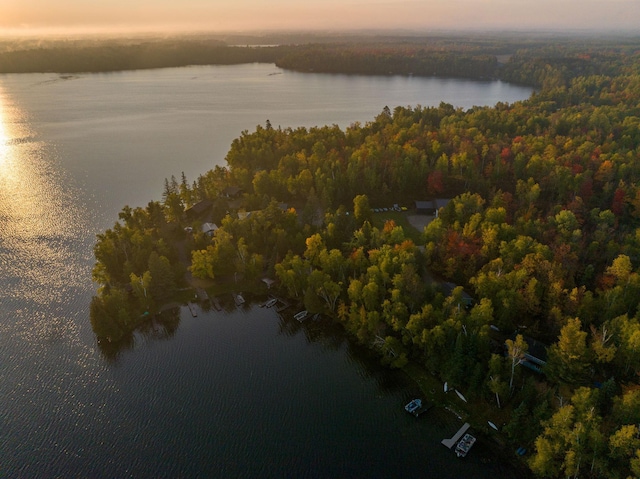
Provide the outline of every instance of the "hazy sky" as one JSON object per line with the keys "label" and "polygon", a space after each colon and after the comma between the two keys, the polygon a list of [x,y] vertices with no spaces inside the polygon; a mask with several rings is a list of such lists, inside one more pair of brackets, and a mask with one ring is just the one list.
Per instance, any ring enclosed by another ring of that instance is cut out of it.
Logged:
{"label": "hazy sky", "polygon": [[569,31],[574,30],[629,30],[640,32],[640,0],[0,0],[0,29],[9,32],[54,29],[63,33],[69,31],[140,30],[184,30],[189,29],[227,31],[269,30],[278,29],[294,30],[398,29],[506,29],[510,30],[537,29]]}

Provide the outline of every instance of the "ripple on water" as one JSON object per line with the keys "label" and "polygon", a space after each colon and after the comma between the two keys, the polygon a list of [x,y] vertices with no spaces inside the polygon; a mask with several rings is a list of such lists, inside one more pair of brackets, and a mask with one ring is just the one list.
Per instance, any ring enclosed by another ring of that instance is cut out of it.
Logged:
{"label": "ripple on water", "polygon": [[57,161],[54,149],[19,130],[25,126],[18,121],[6,121],[13,110],[1,104],[5,99],[0,92],[0,132],[6,141],[0,141],[0,387],[0,451],[4,471],[12,471],[23,477],[36,477],[44,471],[64,471],[64,464],[79,459],[85,443],[90,446],[93,428],[111,422],[104,406],[95,399],[117,392],[117,386],[104,375],[104,366],[94,350],[87,318],[87,309],[93,290],[91,279],[91,227],[85,207],[77,202],[82,196]]}

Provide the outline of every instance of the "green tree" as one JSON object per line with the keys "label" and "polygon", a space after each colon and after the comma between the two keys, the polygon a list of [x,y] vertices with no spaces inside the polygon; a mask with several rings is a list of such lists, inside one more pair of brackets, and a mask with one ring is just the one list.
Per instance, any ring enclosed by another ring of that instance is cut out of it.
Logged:
{"label": "green tree", "polygon": [[353,199],[354,215],[357,224],[361,225],[368,221],[369,223],[372,218],[372,212],[367,195],[358,195]]}
{"label": "green tree", "polygon": [[548,362],[546,368],[547,374],[551,377],[557,380],[562,380],[574,384],[578,383],[586,379],[589,363],[589,358],[586,340],[588,334],[581,329],[581,321],[577,318],[570,318],[561,330],[558,342],[548,348]]}
{"label": "green tree", "polygon": [[154,252],[149,257],[149,272],[151,279],[149,283],[149,292],[151,297],[158,303],[164,303],[175,294],[176,286],[174,272],[169,261],[165,256],[161,256]]}
{"label": "green tree", "polygon": [[151,274],[149,271],[145,271],[143,275],[139,276],[135,275],[135,273],[131,273],[130,277],[131,281],[130,283],[134,294],[138,300],[140,304],[145,308],[149,308],[150,304],[151,296],[149,292],[152,281]]}
{"label": "green tree", "polygon": [[528,350],[528,345],[522,335],[518,334],[514,340],[508,339],[505,342],[507,349],[507,356],[510,360],[510,371],[509,390],[513,391],[513,383],[516,366],[521,365]]}
{"label": "green tree", "polygon": [[496,354],[492,354],[489,364],[488,385],[489,389],[495,396],[498,408],[502,408],[501,400],[500,398],[508,395],[511,387],[503,380],[504,366],[502,357]]}

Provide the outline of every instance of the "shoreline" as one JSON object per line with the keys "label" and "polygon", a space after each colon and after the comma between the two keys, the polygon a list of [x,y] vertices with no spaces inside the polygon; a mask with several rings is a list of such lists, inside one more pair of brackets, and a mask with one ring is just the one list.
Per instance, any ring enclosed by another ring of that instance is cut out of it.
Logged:
{"label": "shoreline", "polygon": [[464,403],[455,394],[451,397],[452,391],[445,393],[443,389],[443,384],[440,379],[430,373],[414,362],[410,362],[400,370],[412,381],[416,384],[426,399],[438,407],[445,410],[462,422],[468,422],[479,442],[489,450],[496,460],[505,462],[519,471],[520,477],[528,479],[534,477],[527,464],[516,456],[514,451],[513,456],[509,452],[508,442],[502,433],[489,428],[485,415],[481,413],[477,400]]}

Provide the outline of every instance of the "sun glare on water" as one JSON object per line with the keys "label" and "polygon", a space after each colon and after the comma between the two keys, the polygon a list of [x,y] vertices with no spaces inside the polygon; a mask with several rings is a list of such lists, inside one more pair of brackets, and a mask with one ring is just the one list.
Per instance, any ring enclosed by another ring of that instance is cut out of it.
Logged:
{"label": "sun glare on water", "polygon": [[0,93],[0,168],[4,168],[9,152],[9,139],[5,122],[5,113],[4,100]]}

